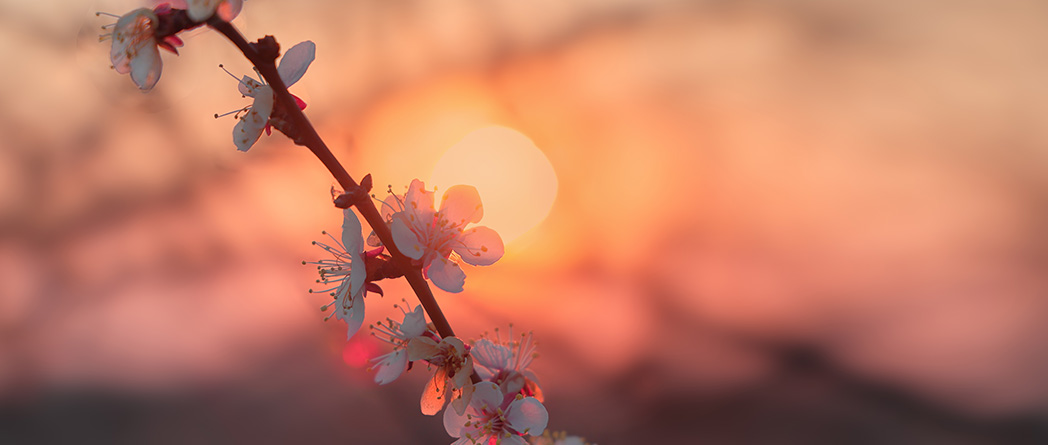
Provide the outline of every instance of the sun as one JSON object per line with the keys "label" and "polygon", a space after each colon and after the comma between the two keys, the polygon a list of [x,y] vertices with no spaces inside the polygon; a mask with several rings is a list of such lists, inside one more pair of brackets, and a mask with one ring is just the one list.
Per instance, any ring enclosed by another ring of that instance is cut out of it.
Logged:
{"label": "sun", "polygon": [[435,166],[430,182],[438,188],[438,195],[451,186],[458,184],[472,185],[478,189],[484,206],[484,216],[480,223],[496,230],[507,244],[519,237],[540,223],[547,215],[551,209],[557,193],[558,181],[552,165],[540,149],[526,136],[515,130],[500,126],[491,126],[473,131],[447,150]]}

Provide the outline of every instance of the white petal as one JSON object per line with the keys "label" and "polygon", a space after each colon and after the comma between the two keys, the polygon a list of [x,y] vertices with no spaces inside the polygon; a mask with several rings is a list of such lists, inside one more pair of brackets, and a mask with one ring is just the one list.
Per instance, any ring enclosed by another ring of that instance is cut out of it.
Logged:
{"label": "white petal", "polygon": [[540,435],[546,428],[548,421],[548,413],[540,401],[532,397],[527,397],[520,400],[513,401],[507,409],[505,416],[508,425],[515,430],[523,434]]}
{"label": "white petal", "polygon": [[380,209],[380,214],[384,221],[389,221],[393,214],[404,210],[402,203],[404,198],[404,195],[392,195],[392,194],[383,201],[383,204]]}
{"label": "white petal", "polygon": [[352,257],[352,263],[353,267],[357,266],[358,257],[363,251],[363,240],[361,232],[362,227],[358,217],[352,209],[343,209],[344,217],[342,228],[342,238],[343,246]]}
{"label": "white petal", "polygon": [[402,212],[394,215],[391,230],[395,245],[400,252],[409,257],[416,260],[422,258],[425,252],[425,248],[416,235],[411,229],[407,219],[411,215],[407,215],[408,212]]}
{"label": "white petal", "polygon": [[141,90],[146,91],[152,89],[160,78],[162,67],[162,61],[160,57],[159,50],[155,44],[149,44],[140,48],[135,56],[130,59],[130,74],[133,81]]}
{"label": "white petal", "polygon": [[245,96],[254,97],[259,90],[262,85],[262,83],[249,76],[245,75],[243,77],[238,85],[238,91]]}
{"label": "white petal", "polygon": [[415,178],[409,186],[408,191],[404,197],[404,204],[407,210],[410,214],[417,215],[415,220],[411,221],[416,224],[418,220],[428,220],[423,222],[428,223],[434,212],[434,193],[426,190],[423,182]]}
{"label": "white petal", "polygon": [[260,136],[268,121],[273,105],[273,96],[272,91],[268,86],[264,86],[259,89],[258,93],[250,110],[242,116],[233,131],[234,142],[239,151],[247,151],[257,140]]}
{"label": "white petal", "polygon": [[504,255],[504,244],[497,232],[485,226],[477,226],[466,230],[458,236],[457,242],[452,249],[467,263],[472,265],[483,266],[491,265]]}
{"label": "white petal", "polygon": [[363,256],[363,240],[361,234],[361,225],[355,213],[350,209],[344,209],[344,221],[342,227],[342,241],[348,255],[350,255],[350,291],[354,296],[354,303],[359,295],[361,308],[363,308],[363,297],[365,293],[364,287],[366,283],[367,274]]}
{"label": "white petal", "polygon": [[470,403],[470,407],[478,412],[486,410],[493,411],[501,405],[505,397],[494,382],[482,381],[474,386],[474,390],[473,397]]}
{"label": "white petal", "polygon": [[479,222],[483,215],[483,208],[480,196],[475,187],[464,185],[457,185],[449,188],[445,193],[442,199],[440,210],[441,214],[450,224],[454,224],[458,227],[463,227],[468,223],[474,223]]}
{"label": "white petal", "polygon": [[422,306],[417,306],[413,311],[406,314],[400,328],[402,334],[402,338],[407,339],[420,336],[425,332],[427,328]]}
{"label": "white petal", "polygon": [[352,294],[352,304],[349,309],[345,310],[343,313],[343,317],[347,324],[347,339],[351,338],[361,327],[364,319],[365,309],[365,305],[362,291],[357,293]]}
{"label": "white petal", "polygon": [[407,353],[403,350],[398,350],[384,356],[385,358],[377,365],[377,369],[375,377],[375,382],[381,385],[387,384],[397,379],[407,368]]}
{"label": "white petal", "polygon": [[311,41],[305,41],[297,44],[286,51],[279,63],[278,71],[281,78],[288,87],[297,82],[304,74],[311,63],[315,58],[315,53],[316,45]]}
{"label": "white petal", "polygon": [[448,292],[457,293],[463,290],[465,275],[458,264],[446,258],[438,258],[431,261],[427,270],[427,276],[437,287]]}
{"label": "white petal", "polygon": [[443,421],[446,431],[451,437],[461,437],[462,430],[466,421],[466,416],[456,413],[454,409],[445,409]]}
{"label": "white petal", "polygon": [[123,74],[130,72],[130,64],[140,50],[149,45],[155,46],[154,37],[154,25],[158,19],[156,15],[150,10],[145,8],[139,8],[124,15],[119,18],[113,29],[111,52],[110,51],[111,62],[114,68],[118,73]]}
{"label": "white petal", "polygon": [[477,365],[476,370],[482,379],[488,379],[492,377],[500,371],[509,368],[513,355],[512,351],[508,348],[504,346],[496,344],[487,339],[480,339],[475,342],[470,353]]}

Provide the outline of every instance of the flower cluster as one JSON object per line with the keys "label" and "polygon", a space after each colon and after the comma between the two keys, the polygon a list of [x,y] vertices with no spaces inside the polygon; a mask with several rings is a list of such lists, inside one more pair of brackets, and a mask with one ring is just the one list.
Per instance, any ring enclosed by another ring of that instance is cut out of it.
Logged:
{"label": "flower cluster", "polygon": [[[549,420],[538,381],[530,366],[536,355],[532,333],[527,333],[514,340],[512,333],[504,339],[496,328],[495,336],[468,343],[456,337],[443,337],[426,322],[423,308],[395,305],[404,314],[400,320],[389,319],[370,326],[372,335],[391,346],[391,351],[371,360],[376,383],[384,385],[397,379],[415,363],[423,363],[432,373],[420,398],[420,411],[426,415],[435,415],[444,409],[443,422],[448,433],[459,440],[454,443],[492,443],[525,444],[524,436],[542,434]],[[476,191],[472,187],[458,186],[448,191],[439,212],[433,210],[432,195],[416,179],[405,196],[394,196],[387,200],[386,220],[391,221],[396,245],[402,252],[417,246],[418,255],[408,255],[431,271],[430,276],[438,286],[441,282],[432,272],[436,264],[455,252],[463,258],[482,258],[488,265],[502,256],[501,239],[490,228],[465,228],[466,223],[479,221],[482,210]],[[365,295],[368,289],[377,287],[370,279],[377,277],[378,261],[368,262],[368,258],[377,258],[383,247],[368,252],[364,251],[360,222],[352,210],[345,209],[341,242],[332,237],[332,244],[315,243],[331,254],[333,258],[315,262],[321,277],[318,282],[326,285],[334,301],[323,307],[336,306],[333,316],[346,321],[351,337],[363,323]],[[471,255],[475,249],[483,255]]]}
{"label": "flower cluster", "polygon": [[113,28],[110,32],[100,35],[100,41],[112,40],[110,58],[113,68],[120,74],[130,74],[133,82],[143,91],[150,91],[159,80],[162,69],[162,62],[159,52],[160,47],[178,55],[177,48],[183,46],[183,41],[176,35],[181,32],[199,26],[216,14],[221,20],[230,21],[238,15],[242,6],[242,0],[187,0],[173,0],[160,4],[153,9],[139,8],[121,16],[110,15],[118,19],[115,24],[103,26],[106,30]]}
{"label": "flower cluster", "polygon": [[[376,384],[390,384],[417,364],[431,372],[418,403],[423,414],[433,416],[443,411],[443,423],[447,433],[456,439],[454,444],[501,444],[524,445],[530,443],[565,445],[583,443],[580,438],[544,433],[549,419],[539,382],[530,365],[537,356],[532,333],[515,338],[511,330],[505,340],[496,328],[495,336],[467,342],[454,336],[431,293],[418,289],[419,281],[410,280],[424,306],[394,305],[403,314],[399,320],[388,319],[369,326],[371,335],[390,346],[390,351],[371,359]],[[446,292],[462,292],[466,276],[459,262],[483,267],[497,262],[504,254],[503,239],[492,229],[478,225],[484,213],[479,193],[473,186],[455,185],[444,193],[439,208],[435,207],[434,191],[427,190],[422,180],[413,180],[403,195],[392,194],[383,201],[378,220],[370,201],[352,198],[365,196],[371,188],[370,174],[355,191],[335,199],[336,206],[344,207],[341,237],[329,236],[329,242],[316,242],[330,257],[311,262],[318,270],[318,291],[332,297],[320,310],[347,324],[347,338],[353,337],[365,323],[365,298],[369,292],[384,294],[376,282],[389,278],[421,275]],[[139,8],[117,18],[100,40],[111,39],[110,59],[116,72],[128,75],[143,92],[154,88],[163,70],[159,48],[177,54],[183,43],[178,34],[206,23],[235,41],[254,63],[262,63],[250,54],[274,54],[278,46],[271,36],[251,45],[228,23],[240,13],[243,0],[172,0],[151,9]],[[299,111],[277,98],[273,86],[247,75],[237,79],[239,93],[252,98],[252,104],[232,113],[238,120],[233,133],[235,147],[244,152],[273,127],[316,152],[328,151],[324,144],[313,144],[298,137],[312,129]],[[267,79],[287,87],[299,81],[315,58],[316,44],[307,40],[288,49],[275,67],[281,83],[271,76]],[[385,246],[374,232],[366,242],[375,248],[366,250],[360,220],[351,206],[357,206],[374,227],[382,227]],[[343,184],[345,169],[336,169],[328,167]],[[272,58],[268,58],[262,71],[270,73]],[[300,111],[307,104],[292,95]],[[426,323],[426,309],[433,318],[435,323]]]}
{"label": "flower cluster", "polygon": [[455,444],[486,444],[490,443],[525,444],[524,435],[537,436],[544,431],[548,422],[548,414],[542,403],[541,391],[528,365],[535,356],[531,333],[526,334],[518,341],[505,343],[483,339],[470,345],[455,337],[440,338],[438,334],[425,326],[421,306],[411,311],[402,310],[405,318],[400,323],[387,319],[387,323],[372,327],[373,334],[393,346],[393,351],[374,359],[375,381],[380,384],[387,384],[396,379],[416,361],[424,361],[433,374],[423,391],[420,407],[423,414],[432,416],[444,409],[443,422],[448,434],[458,439]]}
{"label": "flower cluster", "polygon": [[466,412],[445,410],[444,417],[445,428],[450,435],[460,439],[454,444],[479,443],[483,444],[494,443],[523,445],[527,443],[522,437],[526,435],[537,436],[545,430],[548,420],[548,414],[542,403],[543,397],[536,378],[528,366],[536,356],[532,333],[523,334],[519,340],[512,340],[512,331],[507,339],[501,339],[497,329],[494,341],[482,338],[472,344],[471,353],[477,373],[482,381],[476,384],[472,399]]}
{"label": "flower cluster", "polygon": [[[444,193],[439,210],[434,209],[434,192],[426,190],[423,182],[415,178],[409,186],[406,195],[391,194],[384,202],[381,211],[383,217],[390,226],[395,245],[399,251],[421,265],[424,276],[432,281],[434,285],[448,292],[462,292],[466,276],[454,257],[470,265],[483,266],[493,264],[504,255],[504,245],[498,233],[486,226],[466,226],[479,222],[483,215],[483,208],[479,194],[473,186],[459,185],[451,187]],[[372,245],[381,245],[374,235],[367,241]]]}

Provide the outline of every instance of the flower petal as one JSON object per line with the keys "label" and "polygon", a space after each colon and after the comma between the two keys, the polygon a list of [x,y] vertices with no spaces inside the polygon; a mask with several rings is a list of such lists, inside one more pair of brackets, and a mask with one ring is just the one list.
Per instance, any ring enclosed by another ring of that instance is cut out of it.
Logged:
{"label": "flower petal", "polygon": [[353,268],[357,266],[357,261],[363,261],[362,257],[363,251],[363,239],[361,233],[362,227],[358,217],[352,209],[343,209],[344,217],[342,228],[342,242],[346,252],[351,255]]}
{"label": "flower petal", "polygon": [[311,41],[305,41],[297,44],[287,50],[278,65],[278,72],[285,85],[289,87],[300,79],[304,74],[311,63],[315,58],[315,53],[316,45]]}
{"label": "flower petal", "polygon": [[474,391],[473,396],[470,402],[470,408],[479,412],[485,410],[494,411],[500,406],[504,399],[504,396],[494,382],[483,381],[474,385]]}
{"label": "flower petal", "polygon": [[420,336],[426,332],[427,328],[424,313],[421,306],[417,306],[413,311],[406,314],[400,328],[403,338],[407,339]]}
{"label": "flower petal", "polygon": [[521,434],[540,435],[546,428],[548,421],[548,413],[544,406],[539,401],[532,397],[528,397],[512,402],[507,409],[505,416],[508,425]]}
{"label": "flower petal", "polygon": [[425,415],[431,416],[436,414],[443,408],[447,398],[449,386],[450,386],[446,380],[446,373],[444,368],[437,368],[432,379],[429,380],[422,394],[420,401],[421,412]]}
{"label": "flower petal", "polygon": [[400,212],[404,210],[402,203],[404,198],[402,195],[394,195],[392,194],[383,201],[383,204],[379,210],[383,220],[385,221],[389,221],[394,213]]}
{"label": "flower petal", "polygon": [[382,360],[378,363],[375,378],[375,382],[381,385],[387,384],[395,380],[406,370],[408,361],[406,351],[402,350],[398,350],[380,357]]}
{"label": "flower petal", "polygon": [[347,298],[351,296],[351,304],[347,307],[343,306],[338,309],[342,312],[341,318],[347,323],[347,339],[352,338],[355,333],[361,328],[364,318],[365,308],[363,292],[347,294]]}
{"label": "flower petal", "polygon": [[504,346],[496,344],[487,339],[482,339],[475,341],[470,353],[474,360],[476,365],[476,370],[482,379],[489,379],[502,370],[509,368],[513,355],[511,350]]}
{"label": "flower petal", "polygon": [[223,20],[228,22],[233,20],[241,12],[242,6],[242,0],[224,0],[216,7],[215,13]]}
{"label": "flower petal", "polygon": [[350,209],[344,209],[344,219],[342,227],[342,242],[346,252],[350,257],[350,291],[354,296],[354,304],[356,301],[356,295],[360,295],[361,315],[363,312],[363,298],[365,294],[364,288],[367,275],[365,263],[363,257],[363,239],[361,235],[361,225],[355,213]]}
{"label": "flower petal", "polygon": [[431,338],[425,337],[417,337],[411,339],[408,343],[407,349],[409,360],[427,360],[437,355],[440,351],[437,346],[437,342]]}
{"label": "flower petal", "polygon": [[434,212],[434,193],[426,190],[423,182],[415,178],[409,186],[408,191],[404,197],[404,202],[405,210],[418,217],[411,222],[416,223],[420,220],[424,223],[428,223]]}
{"label": "flower petal", "polygon": [[123,74],[130,72],[130,62],[137,57],[138,52],[147,46],[155,46],[154,35],[154,25],[159,18],[150,10],[145,8],[139,8],[120,17],[114,27],[113,32],[110,56],[113,67],[118,73]]}
{"label": "flower petal", "polygon": [[442,217],[455,226],[460,228],[469,223],[475,223],[480,221],[483,215],[483,208],[479,193],[475,187],[466,185],[457,185],[449,188],[443,195],[440,211]]}
{"label": "flower petal", "polygon": [[263,85],[262,83],[249,76],[245,75],[243,77],[238,85],[238,91],[245,96],[250,97],[254,97]]}
{"label": "flower petal", "polygon": [[438,257],[431,262],[426,272],[429,279],[439,288],[448,292],[457,293],[463,290],[465,275],[458,264],[446,258],[440,258]]}
{"label": "flower petal", "polygon": [[464,413],[459,413],[454,409],[448,409],[444,411],[443,421],[446,432],[452,437],[458,438],[462,436],[462,431],[465,425],[467,418]]}
{"label": "flower petal", "polygon": [[394,215],[391,227],[393,238],[397,248],[400,252],[409,257],[416,260],[421,259],[425,252],[425,248],[411,228],[411,226],[407,219],[410,215],[405,212],[401,212]]}
{"label": "flower petal", "polygon": [[135,56],[130,59],[130,74],[133,81],[141,90],[146,91],[152,89],[160,78],[162,67],[162,60],[159,53],[158,47],[151,43],[140,48]]}
{"label": "flower petal", "polygon": [[468,264],[479,266],[491,265],[504,255],[504,244],[497,232],[485,226],[476,226],[462,232],[458,237],[458,243],[452,248]]}
{"label": "flower petal", "polygon": [[273,97],[272,90],[267,86],[263,86],[258,91],[251,109],[241,117],[234,129],[233,134],[235,144],[240,151],[247,151],[259,138],[267,123],[273,106]]}
{"label": "flower petal", "polygon": [[456,395],[449,405],[454,410],[460,415],[464,415],[466,410],[468,407],[474,391],[474,385],[470,382],[463,386],[461,390],[455,391]]}

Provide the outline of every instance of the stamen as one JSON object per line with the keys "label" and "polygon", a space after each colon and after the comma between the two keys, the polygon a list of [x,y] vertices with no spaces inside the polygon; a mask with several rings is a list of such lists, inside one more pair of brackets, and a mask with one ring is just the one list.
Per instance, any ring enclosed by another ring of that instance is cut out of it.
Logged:
{"label": "stamen", "polygon": [[258,77],[262,85],[266,85],[266,83],[264,77],[258,69],[258,68],[253,66],[252,68]]}
{"label": "stamen", "polygon": [[102,15],[111,17],[119,19],[121,16],[110,13],[104,12],[96,12],[95,15],[98,16],[102,16]]}
{"label": "stamen", "polygon": [[246,107],[221,114],[214,114],[214,118],[218,119],[219,118],[227,116],[233,114],[237,114],[242,112],[246,112],[252,107],[248,106]]}
{"label": "stamen", "polygon": [[242,80],[225,68],[223,64],[219,64],[218,67],[228,74],[231,77],[235,79],[239,83],[243,82],[242,81]]}

